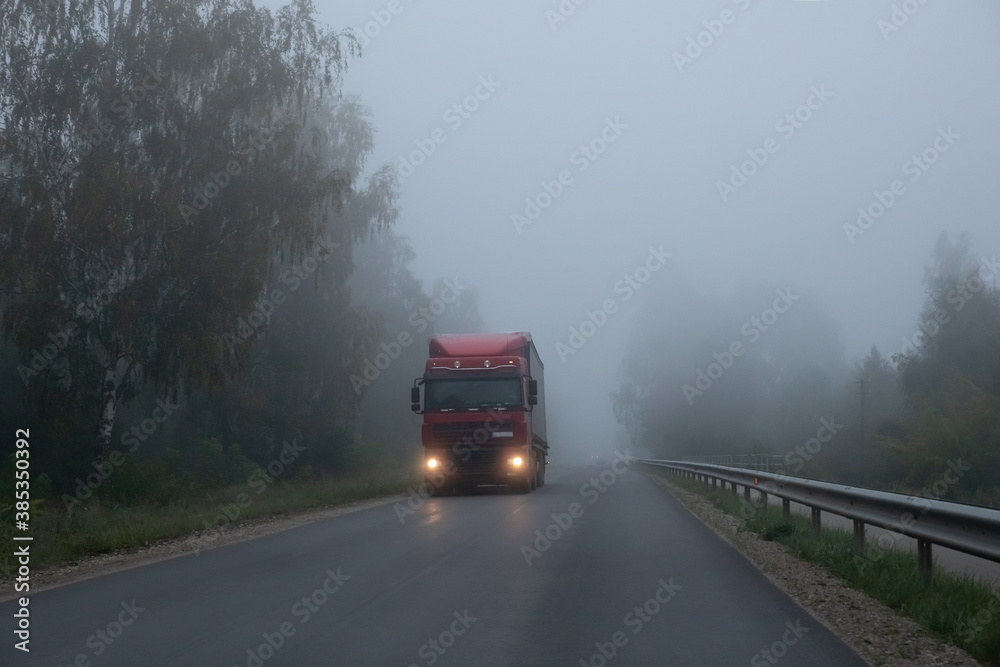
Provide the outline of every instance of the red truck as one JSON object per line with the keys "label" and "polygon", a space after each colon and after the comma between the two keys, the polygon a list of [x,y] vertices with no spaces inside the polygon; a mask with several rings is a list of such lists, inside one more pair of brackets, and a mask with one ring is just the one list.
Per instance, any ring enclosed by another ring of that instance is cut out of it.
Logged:
{"label": "red truck", "polygon": [[[529,332],[437,335],[429,339],[429,354],[423,377],[416,379],[411,390],[411,409],[423,415],[422,434],[425,479],[435,495],[469,490],[479,485],[506,485],[516,492],[526,493],[544,484],[548,448],[545,426],[543,366]],[[423,407],[421,411],[421,386],[423,390]]]}

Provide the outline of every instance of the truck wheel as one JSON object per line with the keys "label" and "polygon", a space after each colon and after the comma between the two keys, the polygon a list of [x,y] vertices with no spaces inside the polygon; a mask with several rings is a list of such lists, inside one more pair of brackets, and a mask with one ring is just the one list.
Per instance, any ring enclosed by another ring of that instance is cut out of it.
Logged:
{"label": "truck wheel", "polygon": [[531,476],[527,476],[524,480],[518,481],[509,485],[512,492],[519,494],[527,494],[532,490],[533,486],[532,482],[533,478]]}

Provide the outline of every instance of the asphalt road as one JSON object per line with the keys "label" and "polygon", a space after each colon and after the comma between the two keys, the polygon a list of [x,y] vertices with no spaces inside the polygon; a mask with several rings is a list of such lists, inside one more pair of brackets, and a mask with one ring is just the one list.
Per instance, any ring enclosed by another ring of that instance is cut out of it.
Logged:
{"label": "asphalt road", "polygon": [[709,665],[851,666],[866,663],[641,472],[607,461],[592,467],[550,467],[546,486],[526,496],[492,490],[470,495],[382,505],[251,541],[161,562],[31,595],[31,653],[13,649],[13,600],[0,605],[5,641],[0,650],[1,665],[243,666],[424,665],[488,666],[569,665]]}

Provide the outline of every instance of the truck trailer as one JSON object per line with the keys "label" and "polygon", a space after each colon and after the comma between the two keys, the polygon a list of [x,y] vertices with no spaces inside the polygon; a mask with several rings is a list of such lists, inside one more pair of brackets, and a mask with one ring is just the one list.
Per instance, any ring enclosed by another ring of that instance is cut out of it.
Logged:
{"label": "truck trailer", "polygon": [[544,484],[548,447],[546,435],[543,366],[529,332],[434,335],[429,340],[429,355],[423,376],[414,380],[411,392],[411,409],[423,415],[422,434],[424,477],[435,496],[466,491],[481,485],[505,485],[519,493],[527,493]]}

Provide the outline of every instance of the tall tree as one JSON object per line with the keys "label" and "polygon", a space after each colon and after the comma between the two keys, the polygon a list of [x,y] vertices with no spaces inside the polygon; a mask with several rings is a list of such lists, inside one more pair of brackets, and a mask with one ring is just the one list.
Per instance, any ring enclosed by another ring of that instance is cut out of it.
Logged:
{"label": "tall tree", "polygon": [[321,149],[323,134],[310,131],[330,100],[336,100],[347,57],[357,49],[353,38],[318,25],[309,0],[296,0],[273,15],[245,0],[72,1],[0,0],[0,114],[0,286],[6,299],[2,326],[24,353],[21,374],[26,383],[57,375],[67,390],[86,396],[98,394],[96,451],[108,449],[117,411],[148,379],[177,392],[186,369],[207,369],[195,377],[204,382],[220,379],[224,354],[218,338],[253,305],[281,261],[306,256],[324,229],[324,213],[342,206],[364,149],[363,141],[337,156],[345,161],[332,170]]}
{"label": "tall tree", "polygon": [[912,490],[939,480],[948,468],[967,465],[956,485],[948,485],[947,494],[976,499],[996,487],[996,472],[1000,464],[1000,293],[993,283],[996,273],[989,263],[973,259],[970,240],[964,235],[954,242],[943,233],[936,245],[925,279],[927,298],[912,344],[897,357],[902,390],[914,417],[910,422],[894,425],[879,440],[889,464],[887,475]]}
{"label": "tall tree", "polygon": [[983,262],[978,262],[971,256],[971,240],[963,234],[953,243],[946,234],[942,234],[935,247],[932,262],[925,274],[926,301],[911,345],[897,358],[905,391],[912,400],[939,400],[947,376],[952,373],[961,374],[988,392],[1000,395],[1000,357],[995,353],[1000,347],[1000,294],[992,285],[991,277]]}

